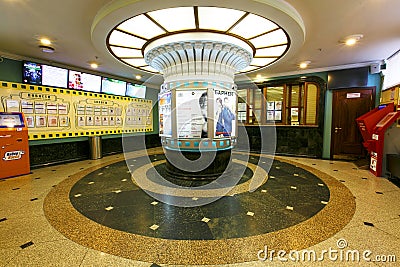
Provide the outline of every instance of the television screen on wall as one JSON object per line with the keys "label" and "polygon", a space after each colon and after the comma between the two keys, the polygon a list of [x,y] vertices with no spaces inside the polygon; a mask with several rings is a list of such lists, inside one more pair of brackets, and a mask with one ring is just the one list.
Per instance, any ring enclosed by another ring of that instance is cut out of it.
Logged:
{"label": "television screen on wall", "polygon": [[145,98],[146,90],[146,86],[142,85],[135,84],[131,83],[127,83],[127,85],[126,96],[138,98]]}
{"label": "television screen on wall", "polygon": [[42,64],[31,62],[26,61],[24,62],[23,63],[23,82],[25,83],[37,85],[41,85],[42,83]]}
{"label": "television screen on wall", "polygon": [[102,81],[101,90],[102,93],[117,95],[121,96],[125,96],[126,88],[126,82],[124,81],[114,79],[110,78],[102,77]]}
{"label": "television screen on wall", "polygon": [[99,93],[101,89],[101,76],[94,75],[77,71],[71,70],[69,70],[68,81],[68,88],[70,89],[74,89],[93,92],[97,92]]}
{"label": "television screen on wall", "polygon": [[47,65],[42,65],[42,85],[43,85],[66,88],[67,87],[68,79],[68,70],[66,69],[51,66]]}

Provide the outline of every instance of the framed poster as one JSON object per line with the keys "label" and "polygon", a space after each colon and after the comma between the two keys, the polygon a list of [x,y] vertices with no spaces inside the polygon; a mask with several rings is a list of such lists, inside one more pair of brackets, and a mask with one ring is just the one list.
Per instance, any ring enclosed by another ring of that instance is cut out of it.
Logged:
{"label": "framed poster", "polygon": [[59,116],[59,126],[62,127],[68,127],[69,125],[69,120],[68,116]]}
{"label": "framed poster", "polygon": [[102,125],[104,126],[108,126],[109,125],[109,121],[107,116],[104,116],[102,119]]}
{"label": "framed poster", "polygon": [[192,90],[180,90],[176,92],[176,109],[177,129],[177,133],[178,137],[183,138],[198,138],[202,137],[207,136],[207,105],[208,99],[207,94],[207,90],[202,89],[200,90]]}
{"label": "framed poster", "polygon": [[277,111],[281,111],[282,109],[282,101],[275,101],[275,110]]}
{"label": "framed poster", "polygon": [[36,127],[46,127],[47,125],[46,123],[47,119],[46,121],[46,116],[36,116]]}
{"label": "framed poster", "polygon": [[86,119],[86,125],[89,126],[93,126],[94,124],[94,120],[93,116],[87,116]]}
{"label": "framed poster", "polygon": [[236,116],[237,96],[234,90],[219,89],[215,89],[214,92],[214,137],[231,136],[236,136]]}
{"label": "framed poster", "polygon": [[51,127],[58,127],[58,116],[50,116],[49,114],[48,119],[48,126]]}
{"label": "framed poster", "polygon": [[82,127],[85,126],[86,122],[85,124],[85,117],[83,116],[79,116],[78,119],[78,126]]}
{"label": "framed poster", "polygon": [[272,110],[268,111],[267,112],[267,121],[273,121],[275,117],[275,111],[270,111]]}
{"label": "framed poster", "polygon": [[172,136],[171,105],[171,92],[166,92],[168,93],[163,93],[158,95],[159,111],[159,135],[162,136],[166,136],[170,137]]}
{"label": "framed poster", "polygon": [[275,110],[274,115],[274,120],[277,121],[281,121],[282,119],[282,111],[278,110]]}
{"label": "framed poster", "polygon": [[275,110],[275,101],[267,101],[267,110]]}
{"label": "framed poster", "polygon": [[34,128],[35,126],[35,121],[34,116],[26,116],[27,126],[29,128]]}
{"label": "framed poster", "polygon": [[96,126],[101,126],[102,125],[102,121],[100,116],[95,116],[95,123],[94,121],[95,125]]}

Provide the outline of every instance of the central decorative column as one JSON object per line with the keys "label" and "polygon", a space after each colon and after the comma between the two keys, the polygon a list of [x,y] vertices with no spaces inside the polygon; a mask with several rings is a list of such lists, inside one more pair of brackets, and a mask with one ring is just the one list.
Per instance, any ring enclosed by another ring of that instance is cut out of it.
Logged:
{"label": "central decorative column", "polygon": [[180,33],[157,39],[147,44],[144,50],[144,58],[147,64],[161,72],[164,77],[165,81],[161,88],[159,96],[159,126],[162,143],[167,160],[167,171],[174,176],[185,179],[215,179],[226,170],[231,158],[231,149],[235,146],[237,131],[237,94],[234,82],[234,74],[238,71],[247,67],[253,59],[254,48],[247,42],[236,37],[210,32],[192,32],[190,33]]}

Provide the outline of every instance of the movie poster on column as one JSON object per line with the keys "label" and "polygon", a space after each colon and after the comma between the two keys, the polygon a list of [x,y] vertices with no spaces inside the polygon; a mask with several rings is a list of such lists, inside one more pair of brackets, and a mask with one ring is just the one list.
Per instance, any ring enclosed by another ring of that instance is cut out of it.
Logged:
{"label": "movie poster on column", "polygon": [[165,136],[170,137],[172,136],[172,132],[171,111],[171,92],[167,92],[167,93],[158,94],[158,101],[159,123],[159,135],[161,136]]}
{"label": "movie poster on column", "polygon": [[230,90],[218,89],[214,89],[214,129],[215,137],[219,137],[236,136],[236,115],[237,97],[235,91]]}
{"label": "movie poster on column", "polygon": [[177,132],[179,138],[200,138],[207,135],[207,90],[193,90],[177,91],[176,113],[177,115]]}

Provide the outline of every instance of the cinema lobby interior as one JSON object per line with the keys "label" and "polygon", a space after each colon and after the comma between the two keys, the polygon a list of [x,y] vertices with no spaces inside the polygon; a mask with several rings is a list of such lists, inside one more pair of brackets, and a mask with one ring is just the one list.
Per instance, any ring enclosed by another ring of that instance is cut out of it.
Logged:
{"label": "cinema lobby interior", "polygon": [[220,0],[83,0],[0,0],[0,185],[0,266],[66,266],[71,267],[108,266],[252,266],[400,266],[400,0]]}

